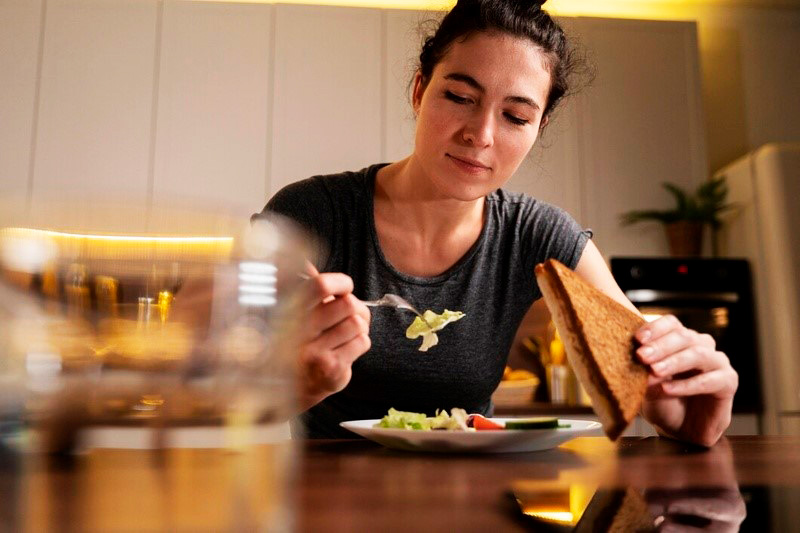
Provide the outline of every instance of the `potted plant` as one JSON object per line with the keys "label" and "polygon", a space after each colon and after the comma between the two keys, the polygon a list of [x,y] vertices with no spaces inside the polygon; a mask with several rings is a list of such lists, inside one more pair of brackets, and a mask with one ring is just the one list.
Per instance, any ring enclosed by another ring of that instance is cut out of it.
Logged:
{"label": "potted plant", "polygon": [[693,194],[674,184],[666,182],[661,184],[674,197],[676,204],[674,208],[665,210],[632,210],[621,215],[621,224],[628,225],[645,221],[657,221],[664,224],[670,250],[672,256],[697,256],[701,255],[703,230],[706,225],[710,226],[712,233],[712,256],[718,255],[717,232],[722,224],[720,217],[721,213],[734,207],[734,204],[726,203],[728,188],[724,178],[720,176],[704,182],[698,186]]}

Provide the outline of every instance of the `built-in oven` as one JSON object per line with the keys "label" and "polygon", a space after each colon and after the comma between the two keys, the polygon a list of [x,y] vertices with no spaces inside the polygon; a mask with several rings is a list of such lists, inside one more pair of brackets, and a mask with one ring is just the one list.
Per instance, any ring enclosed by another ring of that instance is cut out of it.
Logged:
{"label": "built-in oven", "polygon": [[673,314],[687,327],[714,337],[719,350],[727,354],[732,366],[739,374],[739,387],[734,399],[734,413],[761,413],[762,409],[752,285],[749,266],[746,260],[730,259],[617,257],[611,259],[612,273],[625,294],[648,319],[667,314]]}

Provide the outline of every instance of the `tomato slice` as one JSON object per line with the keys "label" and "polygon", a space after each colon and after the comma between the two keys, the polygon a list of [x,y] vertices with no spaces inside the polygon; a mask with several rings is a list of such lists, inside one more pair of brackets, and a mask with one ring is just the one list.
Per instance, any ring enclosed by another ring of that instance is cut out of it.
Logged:
{"label": "tomato slice", "polygon": [[482,430],[501,430],[505,429],[504,425],[499,424],[479,414],[472,414],[471,417],[472,427],[479,431]]}

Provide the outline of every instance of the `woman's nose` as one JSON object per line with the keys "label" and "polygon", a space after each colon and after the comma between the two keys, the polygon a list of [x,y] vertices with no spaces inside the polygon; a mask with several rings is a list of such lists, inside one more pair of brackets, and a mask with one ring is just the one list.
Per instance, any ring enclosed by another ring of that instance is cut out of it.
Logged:
{"label": "woman's nose", "polygon": [[468,121],[465,125],[462,131],[462,138],[464,142],[473,146],[482,147],[487,147],[493,145],[495,124],[493,117],[488,113],[475,113]]}

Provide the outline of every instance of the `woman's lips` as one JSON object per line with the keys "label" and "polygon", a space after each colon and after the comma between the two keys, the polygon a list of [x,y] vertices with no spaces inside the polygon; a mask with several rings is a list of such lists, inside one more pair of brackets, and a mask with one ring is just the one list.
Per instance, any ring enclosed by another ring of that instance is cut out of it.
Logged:
{"label": "woman's lips", "polygon": [[484,164],[479,161],[464,157],[451,155],[450,153],[445,155],[460,168],[471,173],[479,173],[490,169],[490,167]]}

